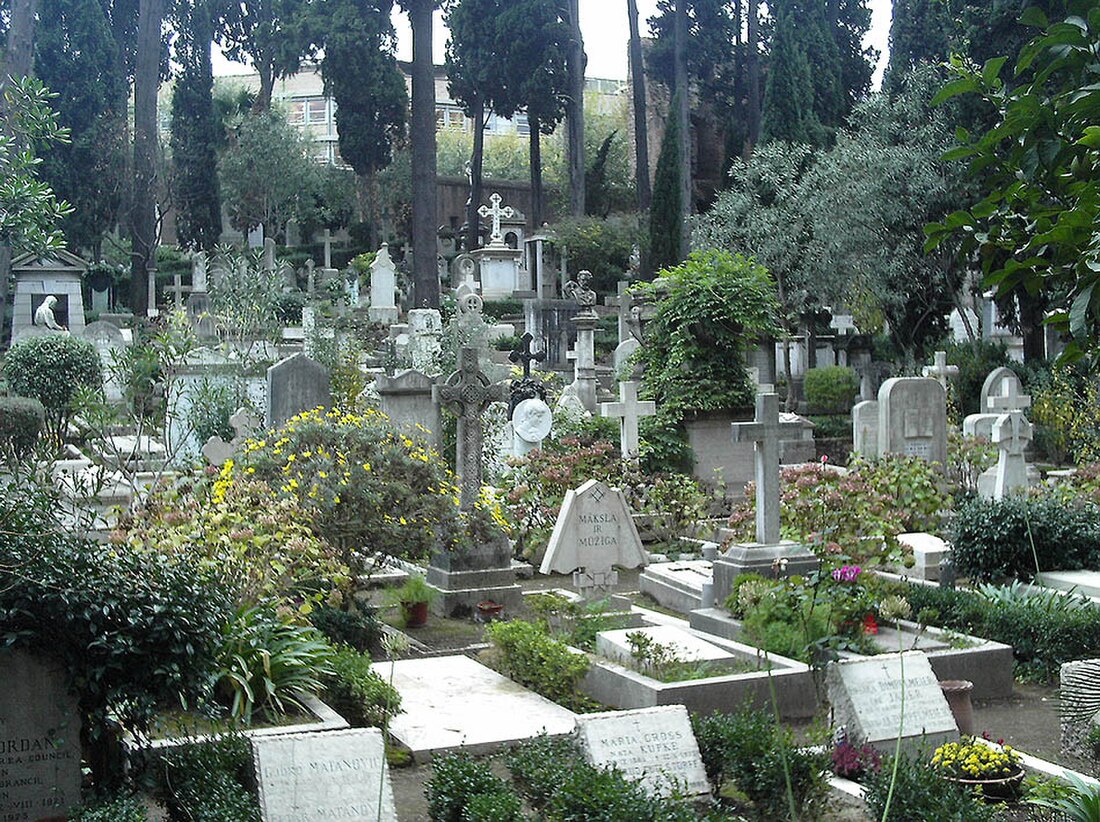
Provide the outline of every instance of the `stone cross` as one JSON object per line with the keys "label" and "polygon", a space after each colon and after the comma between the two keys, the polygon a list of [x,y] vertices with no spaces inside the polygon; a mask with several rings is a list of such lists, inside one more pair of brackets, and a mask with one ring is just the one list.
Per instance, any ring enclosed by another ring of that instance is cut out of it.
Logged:
{"label": "stone cross", "polygon": [[512,218],[515,213],[511,206],[501,207],[502,198],[495,191],[490,197],[491,207],[483,205],[479,207],[478,214],[482,217],[492,219],[489,245],[494,246],[503,245],[503,234],[501,230],[501,218]]}
{"label": "stone cross", "polygon": [[195,253],[192,258],[192,293],[205,293],[207,289],[207,261],[206,254],[200,251]]}
{"label": "stone cross", "polygon": [[329,269],[332,267],[331,262],[331,230],[326,228],[324,234],[324,268]]}
{"label": "stone cross", "polygon": [[946,390],[948,379],[957,375],[959,371],[957,366],[946,364],[946,351],[935,351],[934,365],[930,366],[926,366],[922,368],[922,375],[926,377],[930,377],[937,380]]}
{"label": "stone cross", "polygon": [[756,396],[755,418],[754,422],[732,423],[733,442],[754,441],[755,449],[756,542],[765,545],[774,545],[780,541],[780,499],[779,476],[780,456],[779,449],[781,432],[786,428],[801,430],[801,424],[796,422],[780,422],[777,395],[773,393],[761,393]]}
{"label": "stone cross", "polygon": [[177,270],[173,276],[173,285],[168,289],[174,294],[174,304],[175,310],[180,311],[183,307],[183,296],[185,289],[182,282],[182,274]]}
{"label": "stone cross", "polygon": [[509,356],[509,360],[514,363],[522,363],[524,380],[529,380],[531,375],[531,364],[534,362],[540,363],[544,361],[546,357],[545,350],[534,354],[531,350],[531,345],[534,338],[530,332],[525,332],[521,338],[522,346],[510,352]]}
{"label": "stone cross", "polygon": [[1006,379],[1001,382],[1001,393],[989,397],[987,401],[989,411],[1004,413],[1021,412],[1031,406],[1032,399],[1030,395],[1019,393],[1020,385],[1018,380]]}
{"label": "stone cross", "polygon": [[1000,416],[993,427],[992,439],[1000,448],[996,469],[993,495],[994,499],[1002,499],[1012,493],[1028,489],[1027,465],[1024,454],[1033,436],[1033,427],[1024,415],[1022,410],[1014,410]]}
{"label": "stone cross", "polygon": [[456,464],[460,480],[460,508],[464,511],[472,510],[479,497],[482,483],[482,454],[483,442],[481,421],[484,412],[491,402],[508,400],[508,386],[503,383],[493,384],[480,369],[477,347],[463,346],[461,350],[459,369],[451,374],[444,385],[433,386],[433,400],[451,405],[458,416],[457,429]]}
{"label": "stone cross", "polygon": [[657,407],[653,401],[639,401],[637,395],[639,382],[633,381],[619,382],[619,401],[599,404],[600,416],[620,419],[620,449],[624,459],[637,459],[639,452],[639,419],[642,417],[655,416]]}
{"label": "stone cross", "polygon": [[235,432],[235,436],[227,443],[220,437],[216,435],[209,438],[202,449],[202,453],[212,465],[220,467],[233,457],[240,445],[254,432],[261,427],[262,421],[251,411],[242,408],[230,417],[229,421]]}

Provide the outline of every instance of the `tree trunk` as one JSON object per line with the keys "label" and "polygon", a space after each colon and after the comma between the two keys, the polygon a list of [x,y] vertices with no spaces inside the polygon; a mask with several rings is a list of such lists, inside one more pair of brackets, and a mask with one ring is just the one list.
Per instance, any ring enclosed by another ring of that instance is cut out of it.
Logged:
{"label": "tree trunk", "polygon": [[252,107],[252,112],[258,114],[266,112],[270,109],[275,79],[274,74],[274,68],[270,60],[266,59],[262,55],[256,61],[256,67],[260,82],[260,86]]}
{"label": "tree trunk", "polygon": [[528,114],[528,121],[530,130],[529,137],[530,148],[529,157],[531,193],[531,217],[533,230],[538,232],[543,222],[543,190],[541,160],[541,124],[538,117]]}
{"label": "tree trunk", "polygon": [[5,54],[3,64],[3,72],[0,76],[0,88],[5,84],[9,76],[20,77],[31,75],[33,68],[33,54],[35,22],[38,0],[13,0]]}
{"label": "tree trunk", "polygon": [[628,0],[628,12],[630,35],[629,55],[634,121],[637,201],[639,210],[643,212],[649,210],[652,194],[650,180],[650,171],[648,141],[646,87],[644,73],[644,65],[638,18],[637,0]]}
{"label": "tree trunk", "polygon": [[157,130],[157,95],[159,80],[161,29],[164,12],[164,0],[140,0],[139,11],[137,53],[135,71],[133,192],[130,212],[131,260],[131,307],[136,318],[143,318],[153,306],[148,304],[147,285],[148,270],[155,267],[156,236]]}
{"label": "tree trunk", "polygon": [[479,97],[475,105],[472,119],[474,128],[473,143],[471,160],[470,193],[466,211],[467,228],[465,242],[465,251],[469,253],[479,247],[479,208],[481,203],[484,149],[485,113],[484,100]]}
{"label": "tree trunk", "polygon": [[1043,324],[1046,302],[1041,294],[1031,295],[1021,288],[1017,293],[1018,314],[1020,333],[1022,338],[1024,362],[1028,364],[1034,364],[1044,359],[1045,355],[1044,324]]}
{"label": "tree trunk", "polygon": [[567,107],[567,151],[570,189],[570,210],[573,217],[585,216],[585,153],[584,130],[584,100],[586,59],[579,19],[579,0],[568,0],[568,12],[571,34],[567,57],[569,97]]}
{"label": "tree trunk", "polygon": [[413,212],[412,240],[414,255],[413,275],[416,306],[422,308],[438,308],[440,299],[437,263],[436,129],[434,75],[432,57],[433,0],[414,0],[410,5],[410,18],[413,34],[411,141]]}
{"label": "tree trunk", "polygon": [[758,48],[759,34],[759,0],[748,0],[747,9],[747,28],[746,57],[748,81],[748,96],[747,139],[744,154],[747,157],[759,139],[761,115],[760,69]]}
{"label": "tree trunk", "polygon": [[690,109],[690,92],[686,56],[688,31],[687,0],[677,0],[675,12],[674,39],[675,99],[678,103],[677,109],[673,114],[678,118],[681,137],[679,163],[679,177],[681,196],[681,256],[686,257],[690,252],[690,238],[689,219],[693,209],[691,164],[692,138],[689,113]]}

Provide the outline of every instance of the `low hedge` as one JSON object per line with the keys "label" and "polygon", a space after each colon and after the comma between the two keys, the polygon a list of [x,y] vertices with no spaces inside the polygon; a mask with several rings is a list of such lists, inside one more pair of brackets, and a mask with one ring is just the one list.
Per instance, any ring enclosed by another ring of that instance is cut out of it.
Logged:
{"label": "low hedge", "polygon": [[433,760],[433,774],[425,789],[429,804],[429,819],[433,822],[472,822],[491,819],[495,822],[517,822],[522,819],[522,804],[514,790],[502,779],[493,773],[487,760],[475,760],[465,752],[437,757]]}
{"label": "low hedge", "polygon": [[997,501],[975,498],[959,505],[953,524],[953,557],[959,572],[981,581],[1009,577],[1030,580],[1038,570],[1073,570],[1095,567],[1100,560],[1100,507],[1090,502],[1058,500],[1049,496],[1034,497],[1012,497]]}
{"label": "low hedge", "polygon": [[44,406],[36,399],[21,397],[6,397],[0,397],[0,457],[21,460],[28,456],[33,449],[44,426],[45,418]]}
{"label": "low hedge", "polygon": [[836,414],[849,412],[859,391],[860,385],[859,377],[853,368],[842,366],[827,366],[809,369],[805,372],[803,389],[807,402],[811,409],[819,413]]}
{"label": "low hedge", "polygon": [[1012,646],[1018,677],[1045,682],[1056,681],[1062,663],[1096,655],[1096,649],[1100,647],[1100,609],[1085,605],[1056,593],[1045,595],[1013,595],[1011,588],[994,589],[999,593],[995,600],[971,590],[949,590],[937,587],[909,584],[903,592],[920,621],[992,640]]}
{"label": "low hedge", "polygon": [[325,679],[325,697],[332,707],[354,727],[383,727],[388,719],[400,711],[401,696],[385,679],[373,670],[371,657],[345,645],[336,648],[330,664],[334,673]]}
{"label": "low hedge", "polygon": [[544,625],[519,620],[506,622],[493,622],[486,628],[486,635],[499,653],[497,664],[505,675],[551,700],[574,711],[591,710],[594,706],[591,700],[579,692],[578,687],[588,670],[589,662],[585,655],[571,651],[565,643],[553,637]]}

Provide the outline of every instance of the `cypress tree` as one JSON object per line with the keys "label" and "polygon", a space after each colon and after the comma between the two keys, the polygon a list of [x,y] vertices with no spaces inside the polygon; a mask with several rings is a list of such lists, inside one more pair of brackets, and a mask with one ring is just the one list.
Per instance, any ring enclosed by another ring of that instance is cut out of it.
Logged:
{"label": "cypress tree", "polygon": [[196,0],[191,5],[180,9],[181,27],[176,45],[176,57],[182,68],[175,87],[171,105],[170,138],[173,160],[173,196],[176,207],[176,223],[178,243],[181,247],[210,251],[218,241],[221,233],[221,202],[217,171],[216,147],[220,129],[212,100],[213,80],[211,61],[212,21],[207,0]]}
{"label": "cypress tree", "polygon": [[681,135],[677,107],[678,100],[674,96],[666,123],[666,130],[656,168],[652,203],[650,214],[650,270],[655,271],[678,264],[683,259],[682,238],[683,204],[681,191],[680,170]]}
{"label": "cypress tree", "polygon": [[814,89],[809,62],[798,40],[793,15],[787,14],[778,19],[772,41],[762,109],[761,140],[765,142],[780,140],[795,143],[817,144],[821,139],[821,127],[814,112]]}

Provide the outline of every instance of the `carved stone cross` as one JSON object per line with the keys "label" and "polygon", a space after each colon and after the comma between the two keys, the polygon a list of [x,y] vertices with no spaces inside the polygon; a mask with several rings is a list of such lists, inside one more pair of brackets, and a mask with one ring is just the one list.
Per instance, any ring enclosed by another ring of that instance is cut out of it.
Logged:
{"label": "carved stone cross", "polygon": [[992,432],[992,440],[1000,447],[993,494],[994,499],[1001,499],[1011,494],[1025,491],[1028,487],[1027,465],[1025,457],[1026,448],[1033,438],[1033,426],[1025,417],[1022,410],[1014,410],[1001,415],[994,424]]}
{"label": "carved stone cross", "polygon": [[780,455],[779,450],[781,433],[784,428],[801,429],[801,424],[796,422],[780,422],[778,407],[778,396],[773,393],[761,393],[756,396],[755,421],[731,424],[733,442],[754,441],[755,447],[756,542],[765,545],[774,545],[780,541]]}
{"label": "carved stone cross", "polygon": [[638,382],[634,381],[619,382],[619,402],[600,403],[600,415],[604,417],[620,418],[620,446],[623,459],[637,459],[639,454],[639,421],[641,417],[655,416],[656,408],[654,401],[638,401]]}
{"label": "carved stone cross", "polygon": [[922,367],[922,376],[934,378],[946,389],[948,379],[957,375],[959,371],[957,366],[946,364],[946,351],[935,351],[934,365]]}
{"label": "carved stone cross", "polygon": [[1021,412],[1031,406],[1032,399],[1030,395],[1020,393],[1020,384],[1018,379],[1003,379],[1000,386],[1001,393],[989,396],[987,402],[989,412],[998,413],[1009,413],[1019,411]]}
{"label": "carved stone cross", "polygon": [[484,218],[492,218],[489,245],[494,246],[504,245],[504,240],[501,225],[501,218],[512,218],[515,213],[512,207],[508,206],[501,208],[502,199],[498,193],[494,192],[490,197],[491,207],[483,205],[479,207],[478,214]]}
{"label": "carved stone cross", "polygon": [[480,369],[477,347],[465,346],[461,349],[459,368],[449,376],[445,384],[433,386],[433,401],[448,404],[457,415],[457,436],[456,459],[460,488],[460,508],[464,511],[472,510],[480,495],[483,468],[482,461],[483,443],[481,421],[484,412],[493,401],[507,401],[509,394],[508,386],[504,383],[493,384]]}
{"label": "carved stone cross", "polygon": [[534,354],[531,350],[531,345],[534,338],[530,332],[525,332],[521,338],[522,346],[510,352],[509,356],[509,360],[514,363],[522,363],[523,371],[523,379],[530,379],[531,369],[532,362],[542,363],[546,357],[545,350]]}

